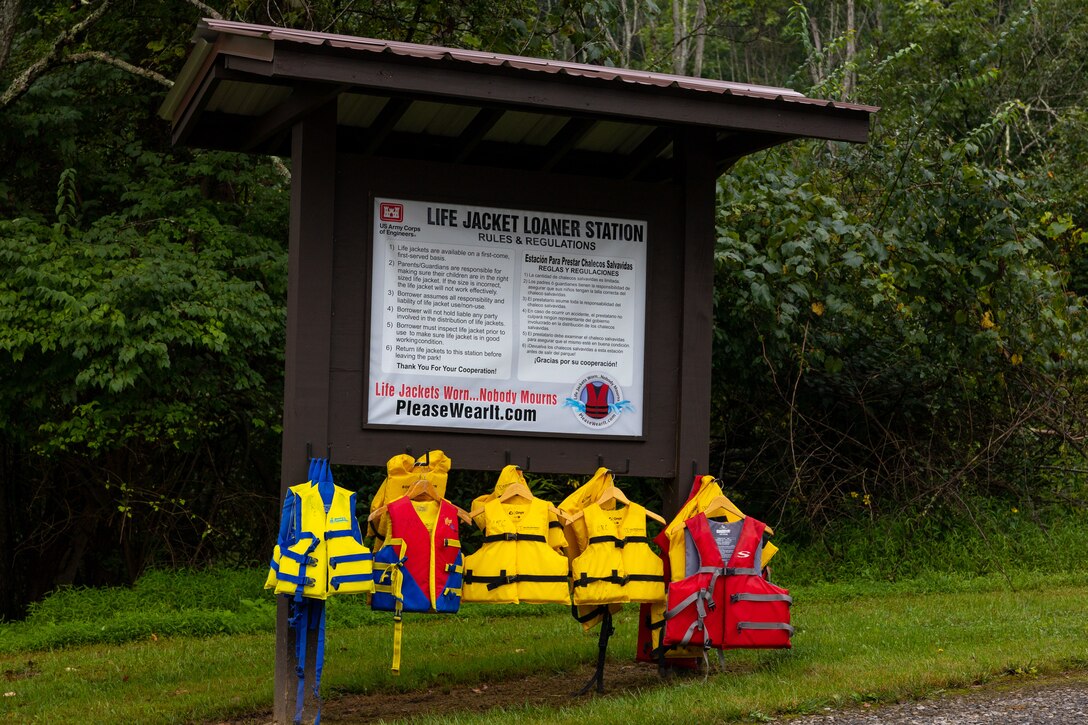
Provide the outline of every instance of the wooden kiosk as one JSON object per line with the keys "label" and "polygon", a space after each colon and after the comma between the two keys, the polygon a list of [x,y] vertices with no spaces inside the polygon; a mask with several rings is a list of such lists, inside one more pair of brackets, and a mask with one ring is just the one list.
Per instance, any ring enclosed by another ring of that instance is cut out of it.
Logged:
{"label": "wooden kiosk", "polygon": [[[668,511],[680,506],[693,477],[708,467],[711,361],[715,180],[742,156],[800,137],[865,143],[874,107],[812,99],[786,89],[210,20],[199,23],[191,55],[161,109],[177,144],[290,157],[292,174],[286,367],[281,489],[306,479],[308,449],[346,465],[383,465],[391,454],[445,449],[460,469],[496,471],[512,462],[534,472],[588,474],[602,465],[623,473],[672,480]],[[278,618],[275,711],[277,722],[289,722],[295,676],[283,605]]]}

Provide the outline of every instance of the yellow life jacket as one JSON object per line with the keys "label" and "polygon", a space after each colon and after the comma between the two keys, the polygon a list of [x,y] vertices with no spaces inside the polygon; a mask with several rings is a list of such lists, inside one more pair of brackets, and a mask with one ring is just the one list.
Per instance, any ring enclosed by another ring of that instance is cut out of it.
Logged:
{"label": "yellow life jacket", "polygon": [[[487,525],[486,504],[492,500],[500,498],[511,484],[521,483],[528,491],[530,487],[520,466],[511,464],[506,466],[501,470],[494,488],[491,492],[476,497],[473,501],[470,511],[474,524],[481,530],[486,530]],[[557,551],[566,549],[567,543],[563,525],[553,511],[553,508],[549,502],[549,522],[548,545]]]}
{"label": "yellow life jacket", "polygon": [[371,552],[363,543],[362,533],[355,515],[355,494],[338,486],[333,486],[331,502],[326,512],[319,485],[307,482],[290,487],[284,506],[285,514],[280,539],[275,548],[265,588],[274,588],[276,593],[323,600],[334,594],[368,593],[374,590]]}
{"label": "yellow life jacket", "polygon": [[[613,473],[608,469],[600,466],[588,481],[573,492],[559,505],[560,510],[571,516],[583,511],[586,507],[600,499],[613,483]],[[588,545],[588,538],[584,516],[573,519],[567,526],[565,531],[568,544],[567,553],[572,562],[580,556]],[[575,617],[582,625],[584,630],[588,631],[601,622],[605,611],[615,615],[622,607],[622,603],[611,603],[607,605],[580,605],[575,608]]]}
{"label": "yellow life jacket", "polygon": [[[439,499],[444,498],[451,461],[441,450],[433,450],[417,459],[407,454],[401,454],[391,457],[387,463],[387,476],[375,494],[370,505],[370,513],[404,496],[414,483],[422,479],[428,480],[434,487]],[[376,548],[388,536],[389,520],[384,516],[368,523],[367,535],[376,537]]]}
{"label": "yellow life jacket", "polygon": [[608,468],[600,467],[587,482],[578,488],[559,504],[558,508],[569,514],[574,514],[582,510],[590,504],[598,500],[604,492],[612,483],[613,475]]}
{"label": "yellow life jacket", "polygon": [[663,601],[665,597],[663,562],[649,547],[650,540],[646,534],[646,508],[634,502],[618,510],[604,510],[595,502],[583,508],[584,526],[578,527],[586,538],[583,551],[572,563],[573,602],[578,605],[594,605],[630,602],[650,602]]}
{"label": "yellow life jacket", "polygon": [[506,503],[493,499],[484,505],[485,534],[482,547],[465,559],[463,601],[470,602],[511,603],[569,603],[569,571],[567,558],[549,545],[557,531],[561,537],[561,529],[551,524],[557,521],[547,501],[534,497],[528,501],[511,501]]}

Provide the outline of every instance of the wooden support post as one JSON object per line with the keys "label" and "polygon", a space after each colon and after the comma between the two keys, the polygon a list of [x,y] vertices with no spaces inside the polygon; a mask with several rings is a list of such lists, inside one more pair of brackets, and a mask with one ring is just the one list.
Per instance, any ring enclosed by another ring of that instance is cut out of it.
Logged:
{"label": "wooden support post", "polygon": [[[292,136],[291,216],[289,242],[289,278],[282,449],[281,454],[281,501],[289,486],[305,481],[307,472],[306,443],[311,442],[314,450],[324,452],[328,444],[330,331],[332,316],[332,286],[336,157],[336,103],[331,101],[294,125]],[[275,723],[291,723],[294,715],[297,683],[294,638],[287,625],[288,605],[285,597],[278,597],[274,705]],[[310,676],[313,669],[312,654],[308,656]]]}
{"label": "wooden support post", "polygon": [[665,508],[669,516],[674,515],[683,503],[690,489],[693,473],[708,473],[709,457],[711,366],[713,323],[715,189],[716,173],[712,156],[708,152],[714,141],[713,131],[700,127],[685,127],[678,134],[674,149],[678,165],[677,182],[680,187],[680,209],[678,214],[683,230],[683,243],[679,247],[684,255],[682,280],[682,329],[678,403],[680,407],[676,443],[676,475]]}

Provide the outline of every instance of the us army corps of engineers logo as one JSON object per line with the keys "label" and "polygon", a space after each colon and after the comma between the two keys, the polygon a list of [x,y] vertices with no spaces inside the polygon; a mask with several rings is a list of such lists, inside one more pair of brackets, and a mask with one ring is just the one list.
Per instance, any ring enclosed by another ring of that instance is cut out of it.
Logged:
{"label": "us army corps of engineers logo", "polygon": [[612,425],[624,411],[633,410],[630,401],[623,399],[621,390],[617,382],[608,376],[600,373],[592,373],[581,378],[572,390],[571,396],[566,399],[564,406],[572,408],[575,417],[585,426],[594,429],[603,429]]}

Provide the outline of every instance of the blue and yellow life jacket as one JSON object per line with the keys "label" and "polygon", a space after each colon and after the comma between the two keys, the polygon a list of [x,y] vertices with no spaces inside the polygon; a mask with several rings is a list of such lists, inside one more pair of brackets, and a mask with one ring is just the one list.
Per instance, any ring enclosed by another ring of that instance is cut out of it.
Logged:
{"label": "blue and yellow life jacket", "polygon": [[372,554],[364,544],[361,530],[355,515],[355,494],[331,483],[319,485],[309,482],[290,487],[284,503],[280,534],[274,550],[265,588],[274,588],[277,594],[294,595],[295,599],[307,598],[323,600],[332,595],[366,593],[373,591]]}

